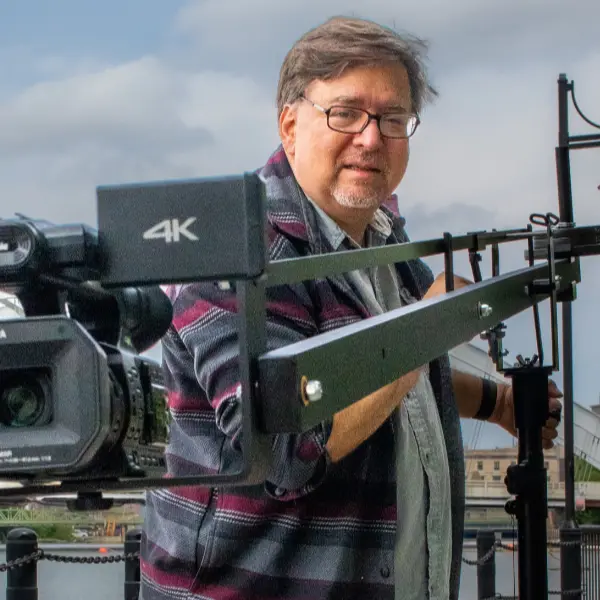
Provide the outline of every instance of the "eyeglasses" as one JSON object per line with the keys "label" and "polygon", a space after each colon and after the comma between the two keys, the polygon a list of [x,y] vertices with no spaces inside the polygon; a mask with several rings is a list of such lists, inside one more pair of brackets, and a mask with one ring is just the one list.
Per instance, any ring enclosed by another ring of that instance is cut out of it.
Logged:
{"label": "eyeglasses", "polygon": [[303,96],[301,97],[327,116],[327,126],[337,132],[353,134],[362,133],[372,120],[376,121],[381,135],[388,138],[401,139],[410,138],[415,132],[420,122],[419,116],[413,113],[397,112],[386,113],[379,115],[370,113],[365,110],[353,107],[335,105],[326,109]]}

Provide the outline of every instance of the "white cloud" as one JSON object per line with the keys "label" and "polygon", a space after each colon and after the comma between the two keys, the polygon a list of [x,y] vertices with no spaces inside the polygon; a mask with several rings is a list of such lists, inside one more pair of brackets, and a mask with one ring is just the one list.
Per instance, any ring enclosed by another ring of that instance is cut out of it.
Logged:
{"label": "white cloud", "polygon": [[[441,97],[436,104],[426,110],[421,128],[413,142],[410,168],[400,191],[406,205],[425,203],[430,210],[457,202],[478,206],[496,212],[504,225],[525,226],[531,212],[558,211],[554,149],[558,137],[556,68],[550,65],[539,66],[537,71],[525,64],[508,71],[475,69],[454,73],[440,81]],[[573,185],[577,210],[583,218],[597,218],[598,195],[597,154],[594,150],[572,152]],[[594,108],[600,95],[600,82],[590,74],[600,71],[600,53],[586,61],[585,69],[578,66],[568,76],[577,77],[576,89],[581,95],[579,102]],[[573,131],[582,128],[573,114],[571,121]]]}
{"label": "white cloud", "polygon": [[265,69],[265,65],[273,65],[273,55],[280,61],[291,42],[310,28],[334,15],[355,16],[372,19],[390,27],[412,32],[432,41],[438,59],[445,61],[454,57],[463,62],[505,62],[507,56],[522,57],[542,51],[547,55],[564,56],[574,51],[578,54],[584,45],[595,46],[597,36],[596,26],[600,8],[596,0],[577,0],[577,10],[562,0],[507,0],[503,2],[482,2],[478,0],[424,0],[412,3],[399,3],[388,0],[371,0],[367,4],[362,0],[306,0],[300,3],[288,3],[275,0],[257,0],[251,3],[244,0],[190,0],[180,11],[174,25],[175,32],[184,32],[205,53],[196,54],[194,60],[206,59],[217,62],[237,56],[237,62],[245,68]]}
{"label": "white cloud", "polygon": [[274,147],[276,132],[271,97],[249,78],[208,71],[192,72],[181,70],[156,57],[144,57],[137,61],[46,80],[26,88],[0,104],[0,193],[15,205],[3,200],[3,212],[19,209],[33,214],[42,210],[44,217],[52,219],[94,219],[94,187],[99,184],[144,180],[210,176],[254,169]]}

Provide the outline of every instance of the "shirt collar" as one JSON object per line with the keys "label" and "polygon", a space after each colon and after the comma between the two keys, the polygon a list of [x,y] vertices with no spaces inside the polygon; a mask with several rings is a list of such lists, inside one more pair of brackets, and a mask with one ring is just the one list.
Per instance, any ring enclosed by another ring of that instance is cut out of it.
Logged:
{"label": "shirt collar", "polygon": [[[361,248],[361,246],[346,233],[317,203],[307,196],[307,198],[316,211],[318,219],[323,230],[322,232],[334,250],[338,250],[345,240],[352,248]],[[392,233],[392,220],[383,210],[377,209],[365,232],[366,242],[366,246],[384,245],[387,240]]]}

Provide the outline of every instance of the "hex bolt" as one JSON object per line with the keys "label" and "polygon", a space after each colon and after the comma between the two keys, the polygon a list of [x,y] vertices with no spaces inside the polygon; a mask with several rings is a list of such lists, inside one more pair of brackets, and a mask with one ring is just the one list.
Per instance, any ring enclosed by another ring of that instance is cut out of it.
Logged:
{"label": "hex bolt", "polygon": [[491,306],[487,304],[483,303],[478,303],[478,310],[479,318],[485,318],[490,316],[493,312],[493,310]]}
{"label": "hex bolt", "polygon": [[321,382],[317,380],[310,380],[306,383],[305,390],[306,397],[310,402],[314,402],[321,399],[323,395],[323,390]]}

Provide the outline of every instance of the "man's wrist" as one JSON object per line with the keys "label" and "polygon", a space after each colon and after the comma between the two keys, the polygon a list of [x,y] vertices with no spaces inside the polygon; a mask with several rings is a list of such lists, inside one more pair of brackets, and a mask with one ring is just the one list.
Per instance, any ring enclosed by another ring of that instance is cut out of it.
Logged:
{"label": "man's wrist", "polygon": [[491,420],[497,406],[499,392],[501,393],[496,382],[486,378],[482,380],[482,392],[480,405],[477,412],[473,418],[478,420],[487,421]]}

